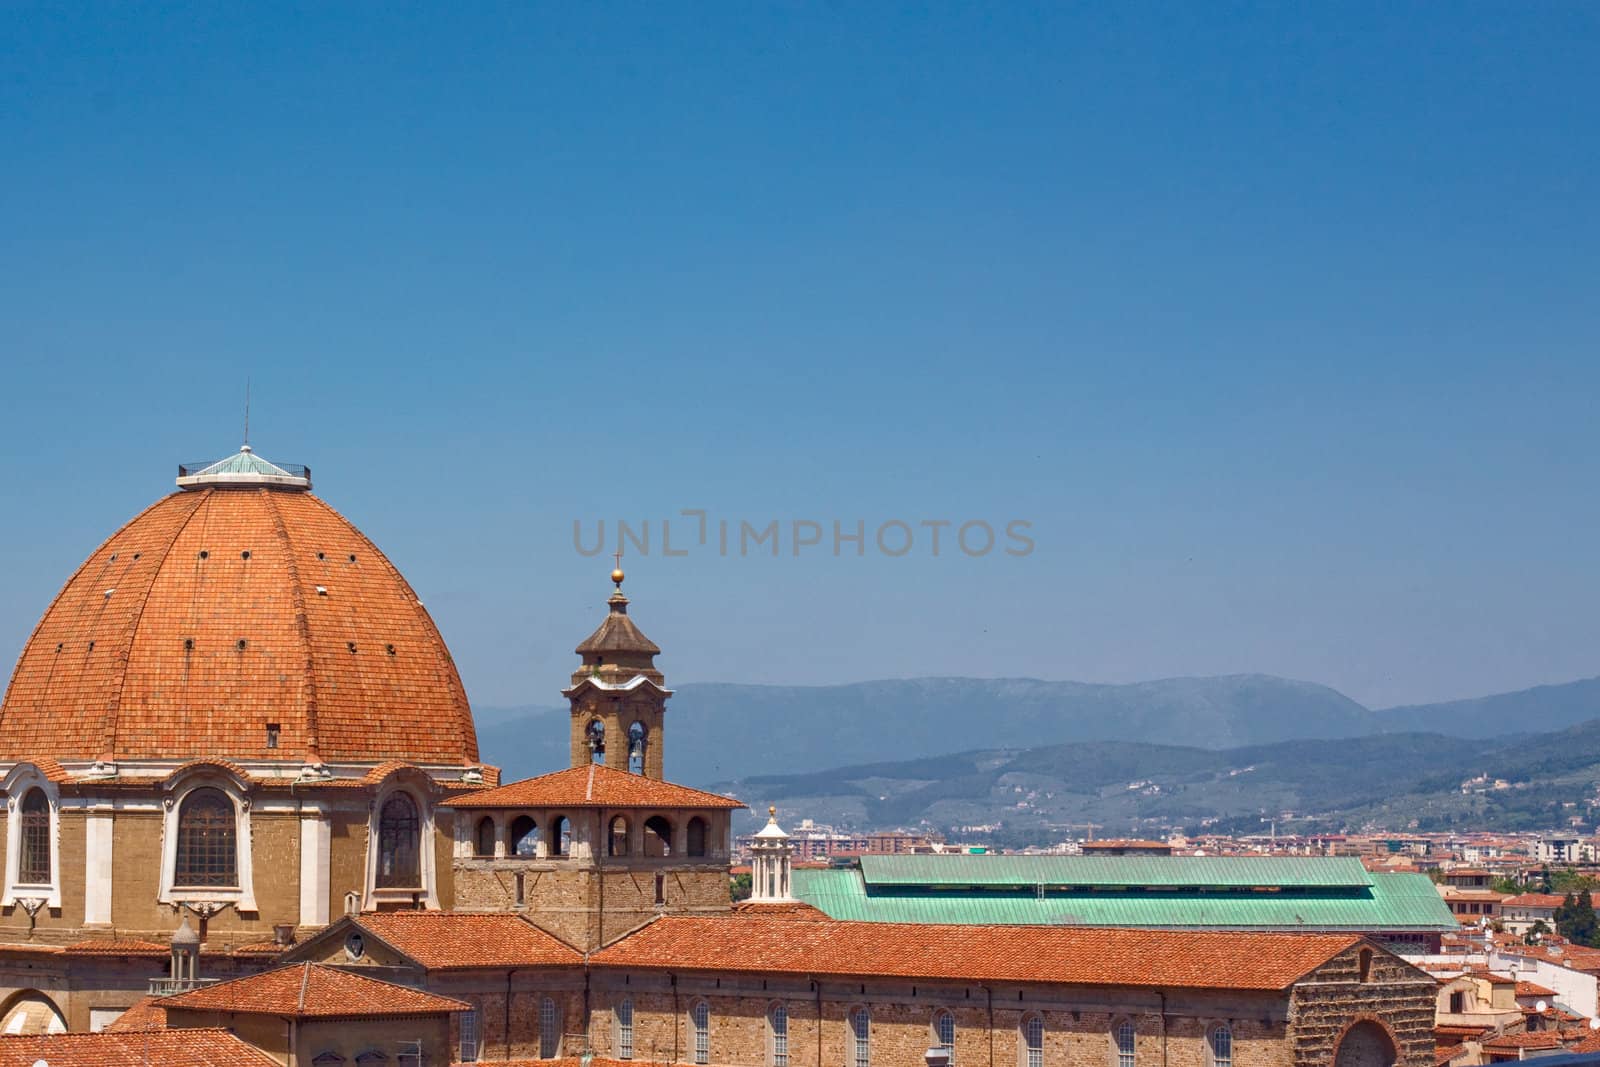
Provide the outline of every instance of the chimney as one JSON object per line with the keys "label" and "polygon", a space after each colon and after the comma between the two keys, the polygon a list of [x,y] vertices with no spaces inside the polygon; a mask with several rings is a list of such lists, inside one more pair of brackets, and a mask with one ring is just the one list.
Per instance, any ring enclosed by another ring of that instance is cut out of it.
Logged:
{"label": "chimney", "polygon": [[274,943],[285,948],[294,944],[296,925],[291,923],[281,923],[273,925]]}

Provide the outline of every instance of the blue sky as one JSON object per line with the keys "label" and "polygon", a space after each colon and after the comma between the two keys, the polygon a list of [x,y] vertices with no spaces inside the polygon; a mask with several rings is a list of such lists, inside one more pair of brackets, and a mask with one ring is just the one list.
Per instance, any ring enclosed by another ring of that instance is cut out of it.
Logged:
{"label": "blue sky", "polygon": [[8,470],[0,503],[0,646],[12,657],[59,584],[101,537],[170,486],[174,463],[233,450],[245,377],[254,381],[253,441],[265,456],[313,465],[320,491],[388,551],[437,615],[477,704],[552,702],[606,596],[609,561],[575,553],[572,522],[662,520],[694,507],[736,522],[856,522],[1030,522],[1031,555],[867,554],[659,555],[632,559],[628,591],[671,679],[816,683],[936,673],[1106,680],[1260,671],[1326,682],[1371,705],[1454,697],[1600,674],[1600,569],[1596,569],[1600,100],[1592,85],[1600,17],[1587,5],[1267,5],[440,5],[8,5],[0,15],[0,451]]}

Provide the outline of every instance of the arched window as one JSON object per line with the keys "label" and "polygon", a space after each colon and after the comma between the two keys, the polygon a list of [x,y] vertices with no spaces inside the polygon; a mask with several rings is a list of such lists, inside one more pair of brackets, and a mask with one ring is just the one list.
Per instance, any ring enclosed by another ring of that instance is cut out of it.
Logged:
{"label": "arched window", "polygon": [[870,1067],[871,1060],[870,1049],[871,1028],[870,1013],[868,1007],[860,1006],[850,1013],[850,1023],[853,1052],[853,1067]]}
{"label": "arched window", "polygon": [[237,835],[234,806],[226,794],[216,788],[200,788],[192,791],[183,801],[179,809],[174,885],[181,887],[233,886],[238,884]]}
{"label": "arched window", "polygon": [[649,744],[648,729],[642,722],[635,721],[630,727],[628,733],[628,769],[631,773],[644,774],[645,755]]}
{"label": "arched window", "polygon": [[1226,1025],[1218,1025],[1211,1030],[1208,1036],[1209,1054],[1212,1067],[1232,1067],[1232,1036],[1231,1028]]}
{"label": "arched window", "polygon": [[459,1061],[463,1063],[473,1063],[478,1061],[480,1050],[480,1022],[479,1011],[476,1007],[469,1011],[463,1012],[459,1015]]}
{"label": "arched window", "polygon": [[697,816],[690,819],[686,833],[686,846],[687,854],[692,857],[704,857],[707,853],[708,825],[703,818]]}
{"label": "arched window", "polygon": [[557,815],[552,817],[549,823],[549,832],[547,842],[548,856],[563,856],[570,855],[571,847],[571,824],[569,819],[564,816]]}
{"label": "arched window", "polygon": [[950,1064],[955,1065],[955,1039],[956,1029],[954,1016],[949,1010],[940,1009],[934,1013],[932,1030],[933,1028],[934,1045],[944,1051]]}
{"label": "arched window", "polygon": [[615,857],[627,856],[629,851],[628,836],[628,824],[626,818],[620,815],[612,818],[609,829],[608,855]]}
{"label": "arched window", "polygon": [[536,822],[528,815],[520,815],[513,820],[510,829],[510,851],[513,855],[526,858],[536,856],[538,841],[538,831]]}
{"label": "arched window", "polygon": [[416,805],[408,794],[398,791],[385,801],[380,811],[378,841],[378,867],[376,885],[380,888],[410,888],[420,885],[420,819]]}
{"label": "arched window", "polygon": [[786,1006],[781,1002],[775,1002],[769,1007],[768,1014],[769,1042],[769,1067],[788,1067],[788,1016]]}
{"label": "arched window", "polygon": [[644,824],[644,854],[648,857],[666,857],[672,855],[672,829],[670,824],[664,817],[657,815],[649,817]]}
{"label": "arched window", "polygon": [[1042,1067],[1043,1061],[1044,1027],[1042,1017],[1036,1014],[1029,1014],[1023,1020],[1021,1030],[1022,1053],[1020,1067]]}
{"label": "arched window", "polygon": [[485,815],[477,824],[475,834],[475,854],[480,857],[492,857],[495,852],[496,827],[493,818]]}
{"label": "arched window", "polygon": [[19,820],[20,846],[18,878],[21,883],[46,886],[52,882],[52,863],[49,802],[43,790],[37,787],[28,791],[21,804]]}
{"label": "arched window", "polygon": [[606,740],[604,723],[599,718],[590,721],[585,731],[585,737],[591,753],[591,761],[595,763],[605,763]]}
{"label": "arched window", "polygon": [[703,1000],[697,1000],[690,1007],[690,1018],[693,1034],[693,1063],[697,1065],[709,1064],[709,1004]]}
{"label": "arched window", "polygon": [[334,1051],[325,1051],[312,1058],[313,1067],[342,1067],[346,1062],[345,1057]]}
{"label": "arched window", "polygon": [[541,1000],[540,1011],[540,1057],[544,1059],[553,1059],[558,1055],[560,1048],[560,1032],[556,1002],[548,996]]}
{"label": "arched window", "polygon": [[630,998],[625,998],[617,1005],[615,1013],[617,1057],[622,1060],[632,1060],[634,1051],[633,1006]]}
{"label": "arched window", "polygon": [[1135,1067],[1136,1057],[1136,1032],[1132,1021],[1124,1019],[1117,1023],[1113,1031],[1114,1049],[1116,1060],[1116,1067]]}

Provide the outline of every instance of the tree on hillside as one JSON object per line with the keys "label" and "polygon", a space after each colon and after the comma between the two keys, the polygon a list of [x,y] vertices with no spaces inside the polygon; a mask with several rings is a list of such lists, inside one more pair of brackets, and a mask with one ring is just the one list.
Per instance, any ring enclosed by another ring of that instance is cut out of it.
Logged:
{"label": "tree on hillside", "polygon": [[1550,932],[1550,928],[1542,918],[1534,922],[1527,932],[1524,938],[1524,943],[1530,945],[1540,944],[1544,936]]}

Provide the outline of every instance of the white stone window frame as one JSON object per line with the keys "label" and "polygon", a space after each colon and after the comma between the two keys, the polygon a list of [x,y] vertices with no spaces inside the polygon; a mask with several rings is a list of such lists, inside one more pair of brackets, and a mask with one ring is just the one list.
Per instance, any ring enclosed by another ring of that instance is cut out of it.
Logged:
{"label": "white stone window frame", "polygon": [[[1235,1059],[1234,1050],[1234,1029],[1230,1021],[1214,1021],[1205,1028],[1206,1062],[1210,1067],[1232,1067]],[[1218,1034],[1226,1032],[1227,1056],[1220,1059],[1217,1052],[1216,1039]]]}
{"label": "white stone window frame", "polygon": [[[385,904],[409,905],[415,898],[420,898],[425,910],[440,910],[437,894],[436,859],[436,813],[426,784],[412,781],[409,775],[404,778],[390,777],[380,784],[369,808],[368,843],[365,867],[363,911],[373,911]],[[419,865],[420,887],[378,887],[376,883],[379,863],[380,825],[383,806],[397,793],[405,794],[417,808],[419,819]]]}
{"label": "white stone window frame", "polygon": [[1037,1025],[1039,1039],[1038,1058],[1042,1067],[1044,1059],[1044,1052],[1048,1031],[1043,1015],[1038,1010],[1025,1011],[1019,1021],[1018,1028],[1018,1067],[1033,1067],[1031,1061],[1033,1049],[1030,1044],[1030,1028]]}
{"label": "white stone window frame", "polygon": [[[169,782],[163,802],[162,852],[158,900],[161,904],[183,907],[206,914],[220,906],[231,905],[239,913],[258,913],[253,881],[253,853],[250,814],[252,805],[247,782],[220,767],[199,767]],[[214,788],[227,798],[234,808],[237,883],[234,887],[214,886],[180,887],[175,884],[179,817],[184,801],[196,790]]]}
{"label": "white stone window frame", "polygon": [[[1139,1060],[1138,1053],[1139,1037],[1137,1020],[1127,1015],[1119,1015],[1112,1019],[1108,1032],[1109,1044],[1109,1067],[1137,1067]],[[1120,1038],[1124,1026],[1130,1027],[1130,1051],[1124,1053],[1120,1045]]]}
{"label": "white stone window frame", "polygon": [[[42,904],[31,904],[33,911],[42,906],[58,910],[62,905],[62,883],[60,835],[60,788],[48,779],[40,769],[29,763],[19,763],[8,772],[3,781],[7,808],[6,867],[4,891],[0,904],[6,907],[24,906],[23,901],[42,901]],[[47,800],[49,820],[50,865],[51,879],[49,883],[23,885],[19,880],[21,843],[21,802],[35,788],[41,789]]]}

